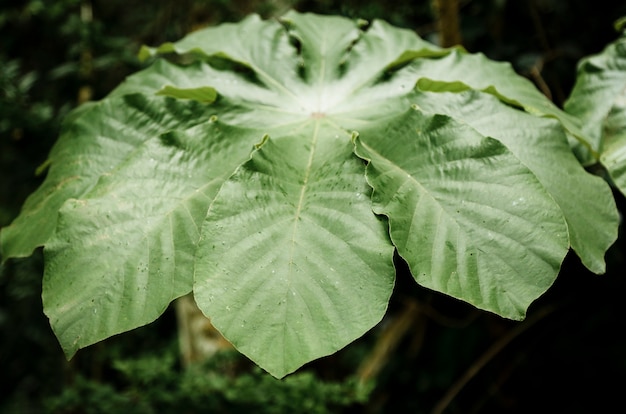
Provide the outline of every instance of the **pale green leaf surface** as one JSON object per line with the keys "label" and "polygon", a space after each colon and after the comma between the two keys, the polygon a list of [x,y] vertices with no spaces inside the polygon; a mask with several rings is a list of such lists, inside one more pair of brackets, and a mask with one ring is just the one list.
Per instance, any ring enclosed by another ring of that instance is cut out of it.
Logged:
{"label": "pale green leaf surface", "polygon": [[622,193],[626,195],[626,140],[625,136],[626,122],[625,110],[626,106],[626,37],[622,37],[606,47],[601,53],[583,59],[579,64],[576,83],[569,98],[565,104],[565,109],[572,114],[579,117],[583,122],[585,131],[590,138],[591,144],[596,151],[600,153],[599,161],[607,170],[612,181]]}
{"label": "pale green leaf surface", "polygon": [[174,52],[181,54],[192,53],[201,57],[210,58],[222,58],[250,69],[258,82],[281,97],[287,106],[298,108],[310,108],[311,90],[298,75],[298,69],[300,62],[295,49],[290,43],[289,35],[277,21],[265,21],[260,19],[258,15],[252,15],[238,23],[227,23],[193,32],[175,44],[169,43],[155,49],[144,49],[151,54]]}
{"label": "pale green leaf surface", "polygon": [[266,125],[270,123],[273,125],[280,124],[282,119],[293,123],[293,118],[304,114],[308,115],[301,106],[294,107],[281,95],[255,82],[243,74],[231,71],[215,69],[205,62],[197,61],[185,66],[178,65],[162,60],[157,60],[145,70],[130,76],[111,93],[111,97],[137,93],[149,95],[154,95],[167,86],[183,89],[193,89],[206,87],[215,88],[218,98],[224,98],[228,100],[229,114],[234,113],[237,106],[241,109],[239,115],[246,113],[258,124]]}
{"label": "pale green leaf surface", "polygon": [[615,186],[626,196],[626,90],[624,90],[621,96],[615,100],[614,104],[604,123],[603,140],[603,150],[600,159],[601,163],[607,170]]}
{"label": "pale green leaf surface", "polygon": [[606,47],[601,53],[585,58],[579,63],[576,82],[570,96],[564,105],[566,111],[580,119],[585,133],[593,150],[598,153],[603,152],[602,132],[604,121],[618,99],[622,99],[626,88],[626,36]]}
{"label": "pale green leaf surface", "polygon": [[329,86],[343,74],[341,60],[345,57],[345,53],[358,38],[361,34],[356,22],[337,16],[321,16],[313,14],[302,14],[291,11],[281,18],[282,22],[287,23],[290,35],[297,39],[301,48],[301,58],[303,62],[304,81],[316,87],[316,93],[322,100],[327,99],[326,95],[332,92]]}
{"label": "pale green leaf surface", "polygon": [[374,20],[371,25],[360,37],[357,43],[353,45],[350,55],[345,58],[346,64],[351,70],[349,77],[354,84],[354,79],[358,80],[361,84],[370,83],[382,74],[394,71],[415,59],[436,57],[448,54],[450,50],[440,48],[420,38],[414,31],[395,27],[381,20]]}
{"label": "pale green leaf surface", "polygon": [[322,107],[321,112],[332,114],[336,118],[341,118],[341,122],[344,127],[355,127],[354,120],[367,120],[377,122],[386,116],[406,109],[408,103],[398,98],[412,91],[416,80],[413,74],[401,69],[410,60],[424,58],[435,58],[449,54],[450,50],[439,48],[421,39],[412,31],[394,27],[383,21],[375,20],[367,30],[351,48],[348,55],[341,62],[347,75],[334,84],[332,89],[334,96],[330,97]]}
{"label": "pale green leaf surface", "polygon": [[492,61],[480,53],[472,54],[465,53],[460,50],[455,50],[440,59],[426,60],[416,60],[411,66],[416,76],[418,88],[425,91],[446,91],[457,92],[472,89],[491,93],[506,102],[519,107],[532,114],[553,117],[559,120],[566,129],[577,138],[582,140],[586,138],[578,119],[560,109],[535,88],[529,80],[517,75],[509,63]]}
{"label": "pale green leaf surface", "polygon": [[619,216],[611,190],[602,178],[587,173],[574,156],[569,147],[563,130],[555,120],[548,118],[539,118],[504,105],[493,96],[475,91],[458,93],[416,94],[412,101],[429,112],[449,115],[470,125],[483,135],[495,138],[504,143],[513,154],[531,170],[559,205],[567,221],[571,246],[588,268],[596,273],[604,273],[605,269],[604,254],[617,238]]}
{"label": "pale green leaf surface", "polygon": [[46,179],[39,189],[28,198],[23,207],[20,215],[10,226],[3,228],[0,234],[0,248],[3,258],[29,256],[35,248],[43,245],[54,232],[57,220],[57,211],[66,200],[72,198],[79,198],[93,187],[101,175],[110,172],[128,157],[144,141],[177,126],[198,124],[205,116],[205,108],[199,105],[184,105],[172,100],[154,99],[134,94],[86,105],[80,108],[66,121],[60,138],[52,150],[49,159],[50,166]]}
{"label": "pale green leaf surface", "polygon": [[169,96],[174,98],[195,100],[196,101],[209,104],[214,102],[217,97],[215,89],[210,87],[186,88],[179,88],[167,85],[155,93],[156,95],[163,96]]}
{"label": "pale green leaf surface", "polygon": [[362,131],[356,141],[357,154],[368,160],[367,178],[374,190],[373,199],[375,211],[388,217],[391,237],[400,254],[408,263],[417,282],[424,286],[464,300],[478,307],[512,319],[522,319],[529,304],[550,287],[568,250],[567,227],[560,210],[532,173],[498,141],[484,137],[471,128],[443,115],[426,115],[416,108],[398,116],[396,120],[376,129]]}
{"label": "pale green leaf surface", "polygon": [[172,300],[191,291],[195,247],[200,235],[200,227],[209,205],[223,181],[248,156],[254,142],[259,140],[257,132],[226,125],[216,120],[183,133],[169,133],[146,140],[116,169],[102,176],[95,187],[79,200],[71,199],[61,207],[57,231],[45,246],[44,309],[68,357],[78,349],[117,333],[123,332],[151,322],[161,314]]}
{"label": "pale green leaf surface", "polygon": [[363,177],[363,164],[354,157],[347,136],[313,121],[296,136],[267,141],[223,186],[208,212],[198,252],[194,291],[199,306],[238,349],[276,376],[282,377],[311,360],[334,352],[362,335],[364,330],[382,319],[393,288],[394,272],[392,263],[393,247],[388,240],[385,223],[371,213],[370,190]]}
{"label": "pale green leaf surface", "polygon": [[[127,80],[101,102],[78,110],[69,120],[49,160],[50,169],[44,185],[28,200],[20,217],[0,234],[4,256],[28,255],[37,245],[45,244],[44,306],[66,353],[155,319],[171,300],[193,289],[198,305],[236,347],[275,376],[284,376],[312,359],[335,352],[376,325],[385,312],[394,281],[392,258],[394,246],[409,263],[419,283],[509,318],[522,319],[528,305],[549,287],[569,246],[568,239],[589,268],[599,269],[612,218],[609,204],[596,221],[580,212],[598,207],[593,200],[561,200],[590,191],[600,204],[607,190],[576,168],[564,147],[562,125],[573,134],[577,126],[508,66],[456,49],[442,49],[425,42],[414,33],[376,20],[370,25],[348,19],[290,12],[278,20],[262,21],[258,16],[192,33],[179,42],[141,50],[144,57],[176,52],[179,65],[160,59]],[[350,138],[355,130],[361,135],[355,141],[357,155],[370,160],[366,182],[364,161],[355,156]],[[546,165],[558,166],[566,172],[548,177]],[[586,239],[604,244],[597,251],[587,247]],[[417,102],[424,112],[408,109]],[[475,124],[470,119],[471,107],[476,110]],[[599,225],[598,235],[585,227]]]}

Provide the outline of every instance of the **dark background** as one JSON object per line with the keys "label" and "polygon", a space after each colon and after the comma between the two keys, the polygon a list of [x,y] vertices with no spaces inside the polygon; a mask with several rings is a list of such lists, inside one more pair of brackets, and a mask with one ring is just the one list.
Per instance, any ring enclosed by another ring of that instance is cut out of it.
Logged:
{"label": "dark background", "polygon": [[[312,363],[283,381],[276,381],[236,354],[225,353],[195,370],[182,370],[178,361],[175,318],[171,309],[153,324],[80,351],[72,361],[67,363],[42,311],[41,295],[42,259],[40,250],[29,259],[11,260],[0,267],[0,413],[114,413],[280,412],[425,413],[540,413],[547,412],[588,413],[611,412],[622,406],[626,379],[626,311],[624,307],[624,241],[622,236],[607,254],[608,274],[597,276],[586,271],[573,254],[566,259],[556,284],[530,308],[527,320],[521,323],[504,320],[416,286],[400,261],[397,288],[384,321],[364,337],[334,355]],[[140,45],[175,41],[198,27],[239,20],[252,11],[270,18],[291,9],[369,19],[380,18],[413,30],[430,41],[438,41],[437,18],[429,1],[370,0],[320,1],[261,0],[239,1],[37,0],[14,2],[0,0],[0,226],[8,225],[17,214],[22,203],[43,179],[34,174],[56,139],[63,115],[86,99],[100,99],[129,74],[143,67],[135,57]],[[459,2],[460,35],[464,46],[469,52],[481,52],[493,59],[510,61],[521,75],[528,77],[560,107],[572,89],[578,59],[600,51],[618,36],[612,24],[626,13],[626,5],[616,1],[502,0],[468,0]],[[364,364],[385,359],[368,396],[356,384]],[[397,342],[384,353],[375,352],[385,340]],[[619,209],[624,212],[624,197],[616,193]]]}

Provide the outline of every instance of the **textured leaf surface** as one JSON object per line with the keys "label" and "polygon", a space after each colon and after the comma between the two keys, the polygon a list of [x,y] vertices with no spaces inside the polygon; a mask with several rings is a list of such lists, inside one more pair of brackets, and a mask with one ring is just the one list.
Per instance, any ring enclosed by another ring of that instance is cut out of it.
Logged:
{"label": "textured leaf surface", "polygon": [[48,160],[50,167],[45,181],[41,187],[27,199],[20,216],[8,227],[2,229],[0,244],[3,257],[22,257],[30,255],[35,248],[44,244],[55,231],[57,220],[56,213],[66,200],[84,196],[97,182],[101,176],[111,172],[147,140],[168,130],[187,125],[192,126],[200,122],[210,115],[202,105],[184,105],[172,100],[157,99],[135,94],[131,94],[88,104],[78,109],[66,120],[60,139],[52,150]]}
{"label": "textured leaf surface", "polygon": [[293,371],[309,360],[335,352],[363,334],[362,326],[373,326],[385,311],[393,286],[392,246],[386,240],[386,224],[371,213],[369,194],[371,190],[363,180],[363,165],[352,155],[352,148],[345,135],[325,134],[318,121],[302,131],[297,140],[310,140],[310,146],[302,147],[286,139],[267,142],[224,185],[208,213],[198,254],[195,292],[197,300],[216,326],[220,327],[237,348],[270,372],[282,376]]}
{"label": "textured leaf surface", "polygon": [[80,199],[69,199],[60,210],[57,231],[45,247],[44,309],[61,341],[67,355],[72,355],[77,349],[103,339],[114,333],[120,333],[155,320],[172,300],[192,291],[194,260],[193,256],[207,208],[225,178],[248,154],[253,141],[259,136],[242,128],[232,127],[216,121],[185,132],[166,133],[146,141],[110,173],[103,175],[93,189]]}
{"label": "textured leaf surface", "polygon": [[454,52],[442,58],[427,64],[422,60],[415,63],[413,68],[420,78],[417,83],[418,88],[425,91],[445,91],[458,92],[470,89],[482,91],[492,94],[504,102],[522,108],[527,112],[536,115],[556,118],[572,134],[577,137],[583,136],[579,119],[559,109],[531,84],[529,80],[516,75],[509,63],[491,61],[480,53],[471,55],[466,54],[459,51]]}
{"label": "textured leaf surface", "polygon": [[367,178],[374,189],[373,201],[375,211],[388,217],[391,237],[400,254],[408,263],[418,283],[512,319],[522,319],[529,304],[552,285],[568,247],[567,227],[560,210],[532,173],[498,141],[482,136],[470,128],[444,115],[426,115],[417,109],[404,113],[384,127],[365,131],[356,140],[357,154],[368,160]]}
{"label": "textured leaf surface", "polygon": [[[433,94],[417,94],[413,101],[423,108],[428,108],[430,112],[449,115],[470,125],[483,135],[499,139],[523,163],[530,169],[558,204],[568,224],[570,243],[585,265],[591,270],[597,273],[604,273],[606,268],[604,258],[605,251],[616,241],[619,218],[612,192],[600,177],[589,174],[582,167],[569,148],[566,137],[558,123],[551,119],[538,119],[529,114],[503,105],[493,96],[475,91],[470,92]],[[555,175],[555,168],[562,172]]]}
{"label": "textured leaf surface", "polygon": [[[179,42],[141,50],[142,58],[154,58],[150,66],[127,79],[103,101],[80,108],[67,119],[62,134],[49,159],[47,180],[27,201],[20,216],[0,233],[2,258],[24,256],[43,244],[46,263],[43,292],[44,308],[67,355],[94,342],[155,320],[173,299],[193,290],[197,303],[229,341],[272,374],[281,378],[312,359],[335,352],[370,329],[383,318],[394,284],[393,248],[407,260],[418,283],[512,319],[522,319],[529,304],[551,285],[570,244],[589,268],[600,273],[604,268],[603,255],[615,236],[617,215],[606,184],[584,173],[567,148],[565,135],[585,138],[576,117],[559,110],[508,66],[458,49],[440,49],[410,32],[379,21],[369,23],[337,17],[290,12],[277,21],[255,17],[194,32]],[[171,53],[179,55],[177,65],[158,56]]]}
{"label": "textured leaf surface", "polygon": [[601,53],[589,57],[582,60],[578,67],[577,80],[571,95],[565,105],[566,111],[580,118],[583,122],[589,145],[598,155],[595,161],[599,161],[608,171],[614,183],[622,193],[626,194],[626,139],[625,135],[626,121],[626,37],[623,36],[605,48]]}

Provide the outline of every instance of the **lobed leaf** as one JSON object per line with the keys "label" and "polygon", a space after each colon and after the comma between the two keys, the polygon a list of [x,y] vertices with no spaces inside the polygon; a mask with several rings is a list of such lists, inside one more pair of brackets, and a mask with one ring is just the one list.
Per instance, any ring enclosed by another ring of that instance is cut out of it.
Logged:
{"label": "lobed leaf", "polygon": [[[321,121],[311,121],[296,135],[265,142],[253,155],[223,186],[208,212],[197,254],[194,292],[199,306],[237,348],[275,376],[282,377],[310,360],[333,353],[362,335],[365,327],[371,327],[380,321],[385,313],[394,282],[393,247],[387,237],[386,223],[372,215],[369,196],[371,191],[363,179],[363,165],[354,156],[345,134],[330,128]],[[299,145],[299,141],[308,141],[306,146]]]}
{"label": "lobed leaf", "polygon": [[604,49],[601,53],[583,59],[578,66],[577,79],[571,94],[565,104],[565,110],[582,120],[589,144],[594,150],[596,154],[594,161],[599,161],[607,170],[613,182],[622,193],[626,194],[626,144],[623,131],[626,124],[626,118],[624,114],[626,103],[626,37],[623,36]]}
{"label": "lobed leaf", "polygon": [[[494,96],[476,91],[454,93],[416,94],[412,101],[423,108],[429,108],[430,112],[448,115],[469,125],[483,135],[498,139],[523,163],[528,167],[558,204],[568,225],[570,244],[587,268],[596,273],[604,273],[606,268],[604,257],[605,251],[616,241],[619,218],[612,192],[600,177],[587,173],[570,150],[563,130],[555,119],[545,118],[539,119],[529,114],[504,105]],[[555,169],[562,173],[556,174]]]}
{"label": "lobed leaf", "polygon": [[492,94],[505,103],[521,108],[526,112],[536,115],[556,118],[566,130],[579,140],[584,141],[586,135],[581,129],[580,120],[555,106],[549,99],[533,86],[529,80],[516,74],[510,64],[506,62],[496,62],[486,58],[482,53],[468,54],[458,50],[440,59],[427,62],[423,60],[415,61],[412,68],[418,79],[417,86],[420,90],[441,92],[445,91],[458,92],[469,90],[477,90]]}
{"label": "lobed leaf", "polygon": [[415,107],[383,126],[361,132],[355,142],[357,154],[368,161],[367,178],[374,191],[373,198],[374,212],[388,216],[391,238],[399,253],[408,263],[417,282],[424,286],[464,300],[478,307],[512,319],[523,319],[528,306],[553,283],[568,248],[567,227],[560,210],[532,173],[498,141],[484,136],[445,115],[428,115]]}
{"label": "lobed leaf", "polygon": [[155,93],[156,95],[163,96],[169,96],[174,98],[195,100],[196,101],[209,104],[214,102],[217,97],[216,90],[210,87],[186,88],[178,88],[167,85]]}
{"label": "lobed leaf", "polygon": [[[45,256],[43,307],[66,354],[107,337],[143,325],[157,318],[172,300],[193,290],[198,305],[229,341],[273,375],[281,378],[312,359],[333,353],[366,332],[383,318],[395,282],[392,261],[394,247],[409,264],[418,283],[509,318],[523,319],[528,305],[551,286],[570,245],[593,272],[604,271],[603,254],[616,237],[617,213],[607,184],[585,172],[569,150],[566,135],[588,143],[576,116],[562,112],[508,66],[458,48],[443,49],[427,43],[412,32],[377,20],[370,23],[337,17],[289,12],[279,19],[263,21],[258,16],[194,32],[178,42],[141,50],[142,58],[155,57],[150,66],[127,79],[104,100],[78,109],[67,119],[61,137],[49,157],[46,181],[27,201],[20,216],[0,233],[2,258],[25,256],[43,244]],[[617,183],[622,181],[620,141],[615,134],[617,148],[604,154]],[[621,106],[613,105],[614,129],[621,125]],[[177,54],[175,64],[157,56]]]}
{"label": "lobed leaf", "polygon": [[207,208],[224,180],[248,155],[253,142],[259,138],[256,132],[214,121],[185,132],[171,132],[146,140],[116,169],[102,176],[94,187],[79,199],[69,199],[61,207],[56,231],[44,248],[45,266],[43,294],[44,308],[68,358],[78,349],[119,333],[144,325],[156,319],[174,299],[192,291],[194,254]]}
{"label": "lobed leaf", "polygon": [[29,256],[34,249],[45,244],[54,233],[57,225],[57,212],[67,199],[79,199],[89,192],[103,175],[110,174],[147,140],[171,129],[192,127],[208,117],[205,105],[187,104],[136,94],[130,94],[104,100],[100,102],[87,104],[75,111],[65,122],[60,138],[50,153],[47,163],[49,170],[43,184],[26,201],[19,216],[10,226],[3,228],[0,234],[0,252],[4,258]]}

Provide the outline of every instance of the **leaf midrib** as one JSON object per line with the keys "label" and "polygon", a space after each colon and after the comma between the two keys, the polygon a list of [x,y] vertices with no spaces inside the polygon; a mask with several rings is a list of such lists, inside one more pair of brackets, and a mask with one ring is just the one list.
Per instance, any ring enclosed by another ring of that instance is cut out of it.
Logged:
{"label": "leaf midrib", "polygon": [[291,278],[293,273],[294,255],[296,244],[296,235],[304,202],[314,158],[319,134],[320,123],[318,119],[315,123],[311,144],[311,148],[302,184],[296,209],[292,231],[289,258],[288,286],[291,286]]}

